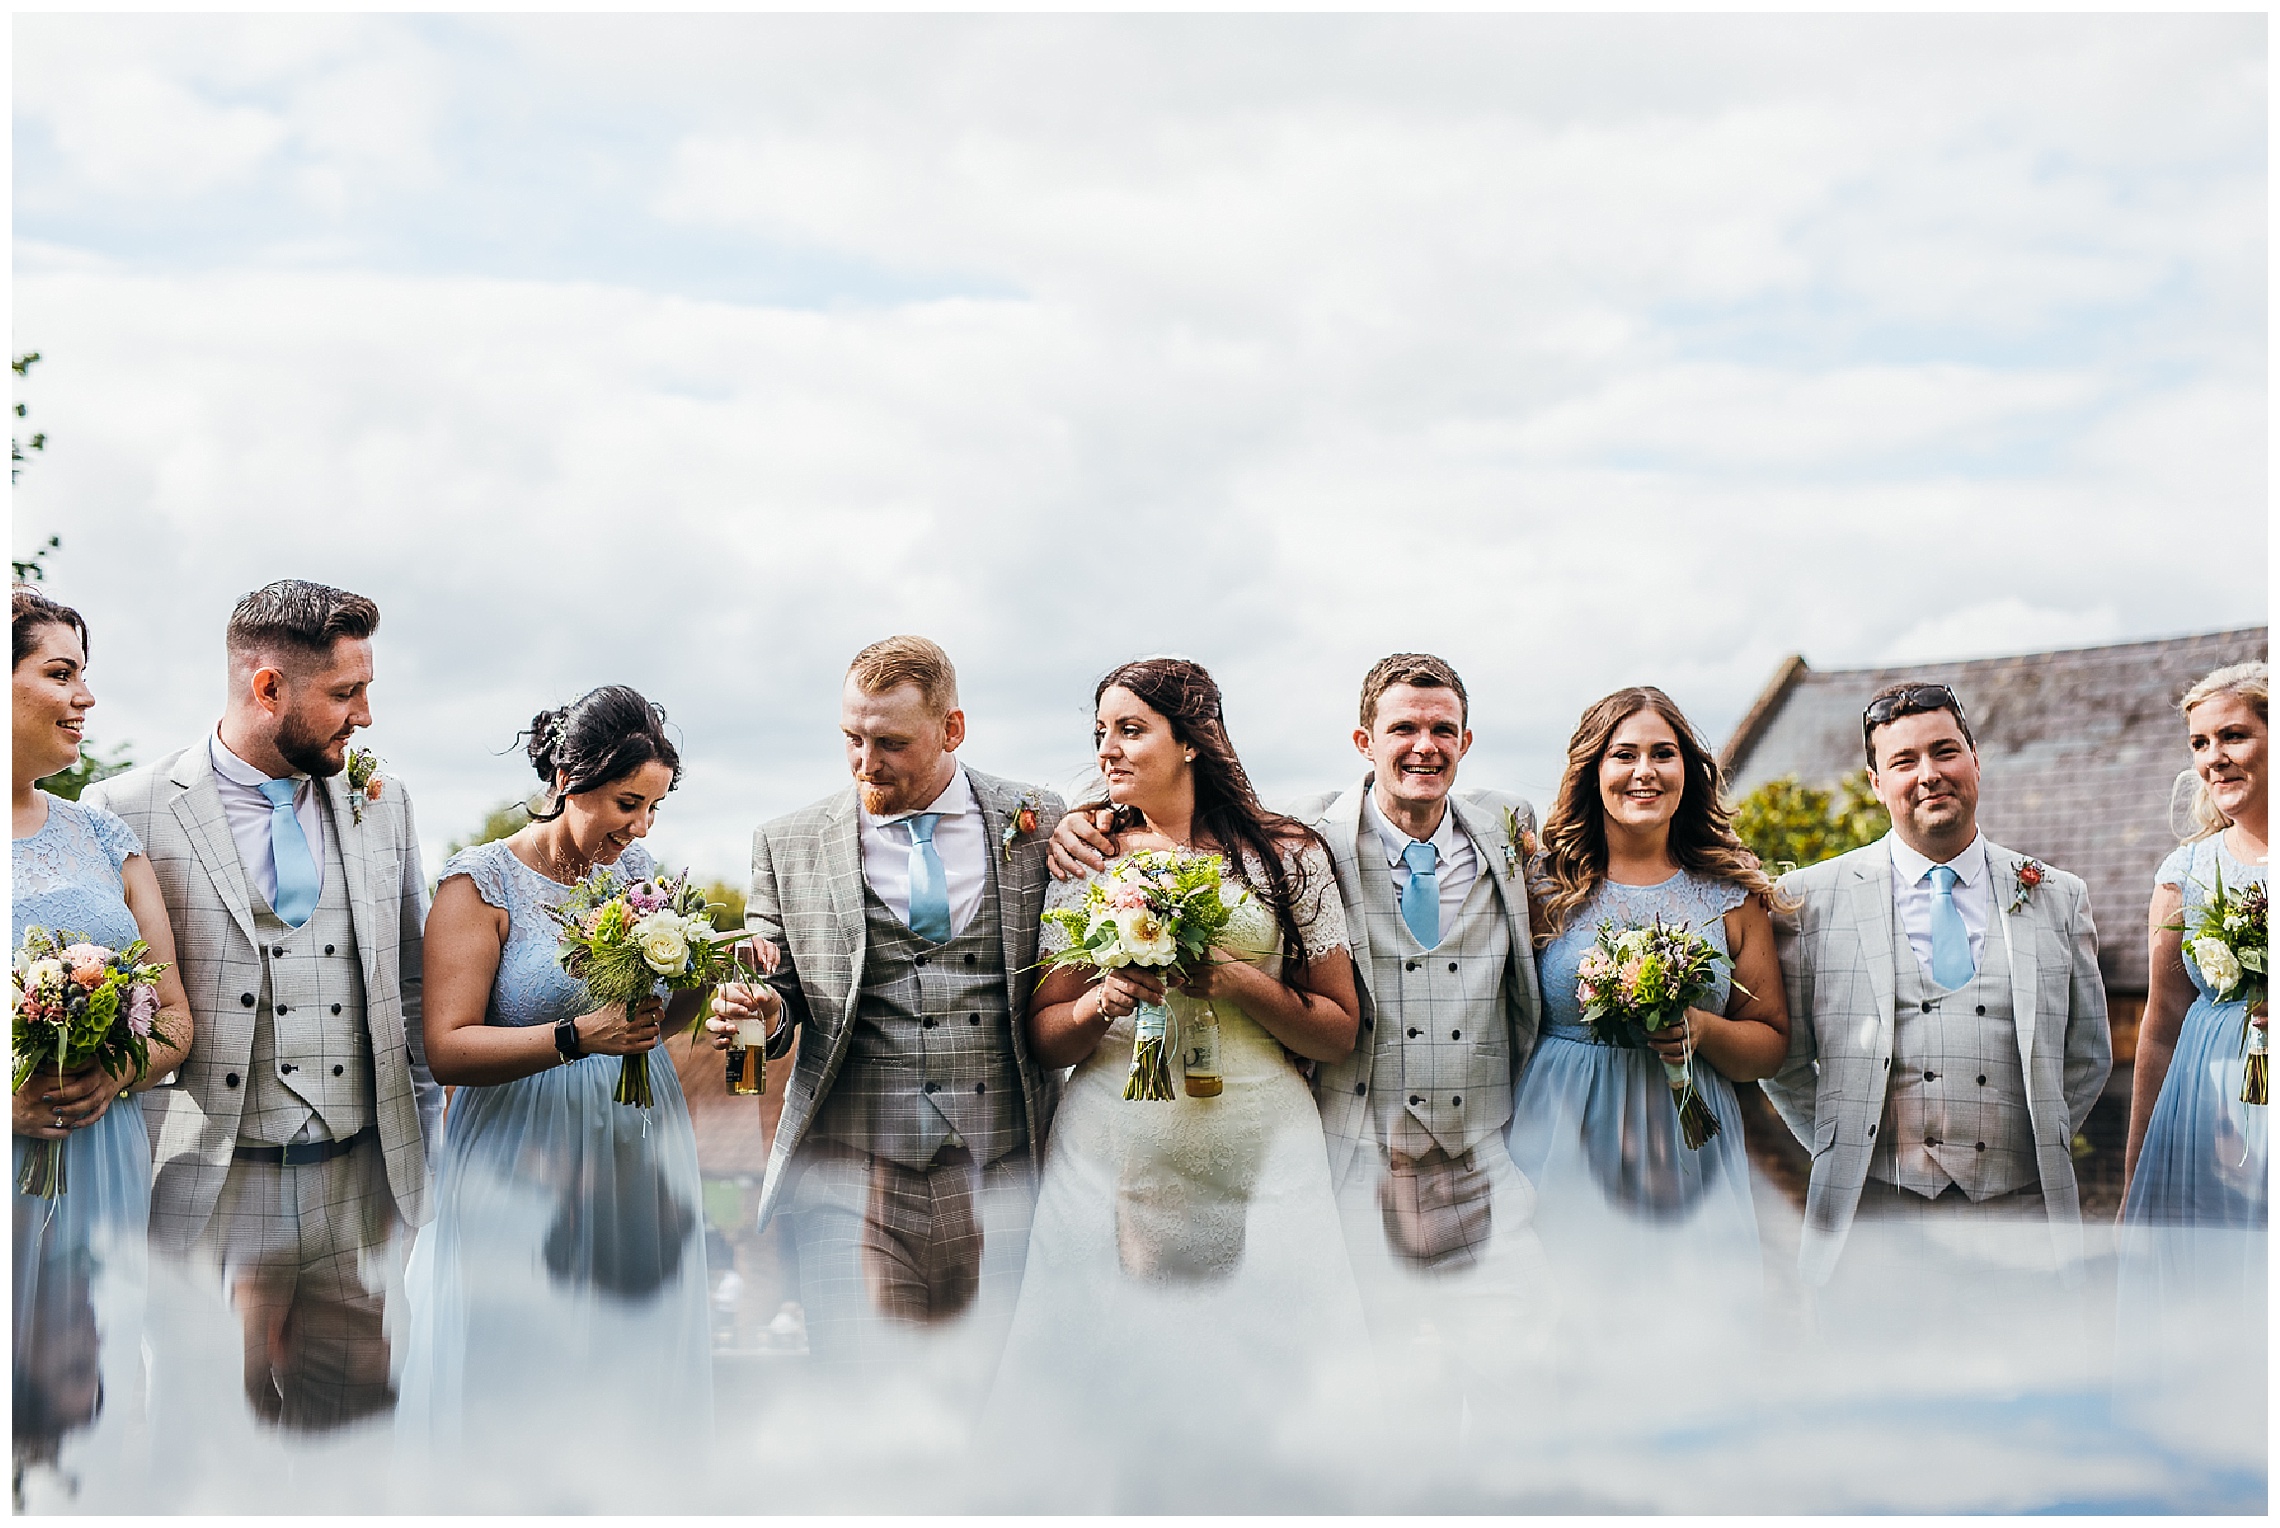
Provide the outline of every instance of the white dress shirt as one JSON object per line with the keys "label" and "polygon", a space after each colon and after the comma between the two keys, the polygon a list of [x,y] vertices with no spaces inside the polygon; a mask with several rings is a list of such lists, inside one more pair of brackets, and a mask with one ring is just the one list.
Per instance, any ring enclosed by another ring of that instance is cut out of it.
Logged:
{"label": "white dress shirt", "polygon": [[[209,753],[220,799],[250,885],[274,911],[277,881],[271,830],[274,809],[259,787],[274,777],[240,759],[221,740],[217,732],[209,738]],[[307,774],[294,774],[294,809],[313,859],[320,897],[325,867],[324,815],[315,781]]]}
{"label": "white dress shirt", "polygon": [[907,819],[922,813],[939,814],[932,841],[943,867],[953,935],[963,929],[980,905],[985,886],[989,848],[986,825],[969,779],[959,764],[949,785],[926,808],[876,818],[858,802],[862,867],[865,882],[897,919],[909,925],[910,856],[914,838]]}
{"label": "white dress shirt", "polygon": [[[1444,938],[1454,929],[1468,895],[1479,873],[1478,858],[1469,836],[1459,829],[1453,805],[1445,801],[1440,823],[1427,841],[1437,850],[1439,929]],[[1392,872],[1397,906],[1412,874],[1403,853],[1415,839],[1391,823],[1375,802],[1374,779],[1364,801],[1365,818],[1376,832]]]}
{"label": "white dress shirt", "polygon": [[[1896,914],[1913,950],[1928,974],[1931,968],[1933,946],[1931,928],[1933,890],[1929,877],[1936,864],[1906,845],[1895,832],[1887,840],[1895,872],[1893,882]],[[1983,835],[1975,835],[1970,845],[1947,864],[1959,877],[1952,894],[1968,937],[1974,971],[1980,964],[1991,911],[1991,871]]]}

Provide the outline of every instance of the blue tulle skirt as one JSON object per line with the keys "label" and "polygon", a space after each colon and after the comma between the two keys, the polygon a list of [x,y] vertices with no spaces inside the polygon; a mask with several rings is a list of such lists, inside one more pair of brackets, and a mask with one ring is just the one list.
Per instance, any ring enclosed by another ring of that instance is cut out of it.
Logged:
{"label": "blue tulle skirt", "polygon": [[2268,1106],[2243,1104],[2242,1005],[2218,1005],[2203,995],[2190,1006],[2151,1116],[2124,1208],[2117,1276],[2116,1397],[2141,1420],[2158,1423],[2163,1417],[2221,1419],[2261,1439],[2267,1359]]}
{"label": "blue tulle skirt", "polygon": [[1589,1350],[1590,1361],[1621,1359],[1617,1349],[1636,1345],[1643,1364],[1668,1355],[1671,1336],[1640,1316],[1644,1302],[1685,1287],[1691,1309],[1720,1313],[1694,1326],[1728,1335],[1736,1346],[1755,1341],[1762,1306],[1763,1272],[1739,1102],[1729,1080],[1698,1064],[1697,1086],[1721,1128],[1700,1150],[1687,1149],[1663,1066],[1653,1053],[1595,1043],[1561,1026],[1547,1026],[1520,1082],[1507,1138],[1514,1161],[1537,1189],[1535,1228],[1559,1282],[1571,1342]]}
{"label": "blue tulle skirt", "polygon": [[407,1275],[410,1334],[398,1410],[399,1434],[411,1445],[443,1449],[510,1446],[538,1453],[578,1444],[597,1419],[608,1417],[611,1436],[700,1442],[710,1436],[712,1381],[701,1183],[689,1113],[669,1057],[662,1047],[648,1055],[654,1107],[645,1111],[612,1101],[621,1058],[596,1055],[500,1086],[460,1086],[450,1099],[438,1169],[436,1215],[417,1240]]}
{"label": "blue tulle skirt", "polygon": [[[129,1093],[116,1099],[102,1117],[64,1142],[67,1192],[51,1200],[13,1193],[14,1423],[18,1444],[44,1455],[65,1435],[93,1421],[102,1402],[134,1394],[141,1365],[142,1320],[147,1278],[146,1242],[152,1172],[149,1140],[138,1096]],[[18,1182],[30,1154],[45,1143],[16,1136],[12,1163]]]}

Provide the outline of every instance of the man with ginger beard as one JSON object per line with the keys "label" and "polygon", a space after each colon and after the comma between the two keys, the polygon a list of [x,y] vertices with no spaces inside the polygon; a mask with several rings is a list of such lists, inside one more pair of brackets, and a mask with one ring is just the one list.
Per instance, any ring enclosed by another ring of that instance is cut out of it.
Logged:
{"label": "man with ginger beard", "polygon": [[[202,741],[86,792],[136,830],[164,893],[197,1038],[179,1072],[146,1094],[154,1150],[151,1243],[221,1277],[243,1325],[245,1393],[262,1418],[305,1430],[338,1427],[393,1404],[382,1304],[410,1234],[430,1213],[425,1141],[439,1126],[442,1098],[423,1059],[421,939],[427,903],[416,830],[402,783],[351,757],[352,734],[369,725],[376,605],[362,596],[302,580],[280,580],[244,597],[225,634],[230,683],[224,717]],[[158,1380],[166,1385],[179,1322],[152,1321]]]}
{"label": "man with ginger beard", "polygon": [[[966,727],[950,659],[933,641],[900,635],[857,653],[843,684],[840,724],[853,782],[845,789],[755,831],[746,925],[778,962],[771,981],[783,999],[783,1022],[768,1040],[771,1057],[798,1047],[757,1213],[761,1226],[780,1213],[791,1226],[811,1351],[833,1370],[874,1375],[923,1360],[961,1401],[980,1400],[1018,1292],[1056,1079],[1030,1060],[1022,1020],[1032,988],[1045,884],[1045,835],[1064,812],[1060,797],[967,768],[957,756]],[[711,1026],[721,1046],[736,1020],[762,1017],[749,989],[727,986]]]}

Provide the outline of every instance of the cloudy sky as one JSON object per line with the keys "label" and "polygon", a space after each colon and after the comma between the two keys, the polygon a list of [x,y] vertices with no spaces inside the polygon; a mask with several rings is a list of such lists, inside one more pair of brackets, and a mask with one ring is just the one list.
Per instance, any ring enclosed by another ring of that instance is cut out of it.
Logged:
{"label": "cloudy sky", "polygon": [[1805,18],[40,17],[14,19],[14,347],[44,356],[17,393],[51,443],[14,488],[14,547],[62,534],[51,585],[95,625],[96,737],[151,757],[197,736],[221,707],[220,624],[245,589],[286,574],[356,587],[384,607],[373,741],[414,790],[431,853],[533,779],[508,749],[530,713],[603,681],[640,686],[683,728],[691,769],[656,838],[665,858],[733,872],[753,823],[837,786],[836,686],[853,649],[894,630],[933,634],[960,662],[977,766],[1069,788],[1087,776],[1091,682],[1123,657],[1183,651],[1221,677],[1233,736],[1270,794],[1346,779],[1357,680],[1387,650],[1441,652],[1474,690],[1473,779],[1548,794],[1578,711],[1617,684],[1660,682],[1716,740],[1790,650],[1820,666],[2039,649],[2266,620],[2266,23],[2262,17]]}

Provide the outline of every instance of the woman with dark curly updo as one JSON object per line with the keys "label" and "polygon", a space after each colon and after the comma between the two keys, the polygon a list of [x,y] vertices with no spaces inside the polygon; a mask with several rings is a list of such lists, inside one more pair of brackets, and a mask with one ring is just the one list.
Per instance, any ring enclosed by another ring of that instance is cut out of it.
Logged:
{"label": "woman with dark curly updo", "polygon": [[[1775,889],[1728,824],[1717,763],[1677,706],[1660,689],[1633,686],[1587,708],[1573,734],[1558,795],[1543,827],[1531,898],[1544,1016],[1538,1042],[1518,1085],[1508,1137],[1515,1163],[1537,1189],[1536,1229],[1569,1298],[1569,1330],[1590,1346],[1593,1372],[1620,1372],[1629,1358],[1661,1374],[1691,1339],[1748,1333],[1760,1298],[1762,1269],[1741,1112],[1733,1083],[1772,1075],[1786,1057],[1788,1018],[1769,914]],[[1733,963],[1683,1023],[1655,1031],[1649,1049],[1631,1049],[1585,1020],[1578,975],[1604,921],[1626,929],[1658,920],[1690,927]],[[1687,1147],[1664,1065],[1690,1058],[1696,1086],[1719,1128],[1699,1149]],[[1683,1332],[1640,1317],[1677,1288],[1702,1317]]]}
{"label": "woman with dark curly updo", "polygon": [[672,1066],[649,1066],[655,1106],[643,1110],[612,1101],[622,1056],[647,1052],[692,1017],[696,995],[601,1006],[556,962],[557,928],[547,913],[597,866],[635,882],[656,873],[642,840],[681,769],[660,708],[624,686],[607,686],[532,719],[527,751],[546,790],[529,823],[509,838],[460,851],[443,866],[426,933],[426,1043],[436,1081],[454,1086],[437,1173],[437,1217],[422,1234],[409,1282],[415,1314],[399,1417],[411,1440],[440,1447],[515,1441],[544,1452],[561,1438],[544,1423],[592,1417],[601,1402],[620,1428],[702,1426],[712,1393],[707,1285],[700,1232],[701,1186],[690,1118]]}

